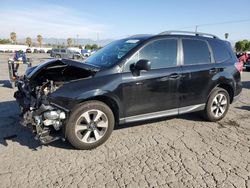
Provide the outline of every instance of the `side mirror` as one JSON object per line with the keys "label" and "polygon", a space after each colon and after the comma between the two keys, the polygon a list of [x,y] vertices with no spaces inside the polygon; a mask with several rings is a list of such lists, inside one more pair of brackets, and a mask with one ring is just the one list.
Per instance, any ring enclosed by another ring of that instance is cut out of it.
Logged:
{"label": "side mirror", "polygon": [[148,71],[151,69],[151,63],[150,61],[145,59],[142,59],[136,62],[136,63],[131,65],[130,68],[131,71],[134,76],[140,76],[140,72],[143,70]]}
{"label": "side mirror", "polygon": [[134,68],[139,71],[143,70],[148,71],[151,69],[151,62],[150,61],[145,59],[143,59],[139,60],[139,61],[135,63]]}

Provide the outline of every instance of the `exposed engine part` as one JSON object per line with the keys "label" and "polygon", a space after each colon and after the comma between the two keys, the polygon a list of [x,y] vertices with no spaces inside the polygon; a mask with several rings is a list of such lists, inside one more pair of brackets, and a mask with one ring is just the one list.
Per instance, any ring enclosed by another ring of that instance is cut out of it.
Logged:
{"label": "exposed engine part", "polygon": [[59,110],[55,111],[49,111],[44,113],[43,115],[45,119],[54,120],[61,119],[65,119],[66,117],[65,113]]}
{"label": "exposed engine part", "polygon": [[60,110],[55,110],[57,111],[53,110],[55,111],[48,111],[43,114],[43,116],[45,120],[43,122],[44,126],[48,126],[52,125],[53,126],[55,130],[60,130],[60,129],[62,125],[62,121],[60,121],[66,119],[66,114]]}
{"label": "exposed engine part", "polygon": [[19,103],[21,109],[23,120],[22,118],[21,124],[25,126],[30,127],[36,135],[36,139],[39,139],[43,143],[47,143],[56,139],[50,134],[54,131],[59,131],[63,124],[63,120],[65,120],[66,116],[65,112],[58,108],[50,105],[47,100],[47,96],[51,93],[57,90],[61,85],[52,81],[47,81],[41,86],[32,87],[29,83],[26,83],[25,78],[18,81],[19,91],[16,92],[15,95]]}

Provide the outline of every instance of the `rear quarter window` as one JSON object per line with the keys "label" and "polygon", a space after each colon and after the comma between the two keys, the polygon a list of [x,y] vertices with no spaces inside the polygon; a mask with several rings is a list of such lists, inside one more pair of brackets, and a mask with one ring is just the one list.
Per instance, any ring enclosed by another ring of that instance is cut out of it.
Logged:
{"label": "rear quarter window", "polygon": [[216,64],[217,63],[224,62],[230,59],[231,59],[231,55],[228,48],[229,48],[225,42],[217,40],[211,40],[213,41],[209,41],[209,43],[212,49]]}

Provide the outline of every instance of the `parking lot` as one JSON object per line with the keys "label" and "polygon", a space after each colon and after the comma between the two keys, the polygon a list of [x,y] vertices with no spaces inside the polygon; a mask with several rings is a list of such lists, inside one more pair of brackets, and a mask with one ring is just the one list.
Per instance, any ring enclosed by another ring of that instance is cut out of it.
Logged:
{"label": "parking lot", "polygon": [[[117,126],[108,140],[105,144],[91,151],[83,151],[75,150],[68,142],[57,141],[46,146],[42,146],[33,137],[30,131],[19,124],[18,116],[19,110],[13,96],[15,89],[11,89],[8,79],[7,60],[11,54],[0,54],[0,187],[109,187],[204,187],[250,187],[250,72],[243,72],[242,76],[243,90],[240,99],[231,106],[227,115],[221,122],[213,123],[204,121],[197,113],[125,125]],[[32,54],[33,64],[39,63],[50,57],[46,54]]]}

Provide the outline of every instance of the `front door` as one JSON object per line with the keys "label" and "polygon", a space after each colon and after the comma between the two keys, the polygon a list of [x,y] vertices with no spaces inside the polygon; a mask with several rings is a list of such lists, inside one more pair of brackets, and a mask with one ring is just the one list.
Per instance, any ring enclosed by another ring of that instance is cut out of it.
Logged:
{"label": "front door", "polygon": [[[125,64],[124,71],[122,75],[122,79],[123,103],[124,104],[123,111],[124,117],[128,117],[147,114],[152,113],[159,114],[159,118],[161,116],[161,112],[163,113],[168,111],[174,114],[178,113],[179,100],[178,87],[181,76],[181,68],[177,66],[178,58],[177,59],[178,39],[172,39],[164,38],[152,41],[148,43],[132,56],[129,61]],[[137,75],[133,75],[129,67],[141,59],[148,59],[151,63],[151,70],[147,71],[141,71],[139,76]]]}

